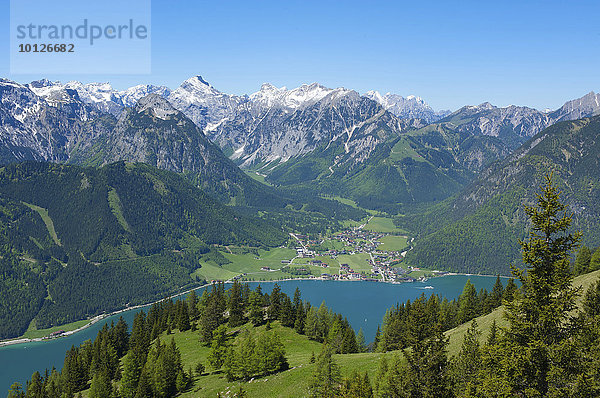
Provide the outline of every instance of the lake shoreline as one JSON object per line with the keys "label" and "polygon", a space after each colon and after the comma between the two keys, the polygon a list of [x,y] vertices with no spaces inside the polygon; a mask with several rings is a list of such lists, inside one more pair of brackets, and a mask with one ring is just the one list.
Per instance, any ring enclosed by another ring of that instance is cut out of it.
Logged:
{"label": "lake shoreline", "polygon": [[[195,290],[207,287],[212,285],[212,283],[205,284],[149,303],[124,308],[108,313],[100,314],[93,318],[83,326],[73,330],[65,332],[56,337],[51,337],[47,336],[36,338],[17,338],[8,340],[0,341],[0,348],[9,346],[35,342],[44,342],[51,341],[72,335],[82,331],[90,327],[96,323],[106,318],[128,311],[149,306],[167,300],[187,294]],[[345,282],[367,282],[367,281],[359,279],[354,279],[336,280],[328,278],[321,278],[290,278],[262,281],[255,280],[241,281],[243,283],[272,283],[292,281],[322,281]],[[494,277],[498,275],[466,274],[468,273],[450,273],[452,272],[441,275],[437,275],[429,278],[438,278],[446,276],[477,276]],[[400,282],[382,281],[379,280],[370,282],[392,284],[398,285],[415,282]],[[233,283],[235,280],[228,280],[223,283]],[[511,278],[507,276],[499,276],[502,278]]]}
{"label": "lake shoreline", "polygon": [[51,341],[72,335],[82,331],[90,327],[96,323],[106,318],[125,312],[153,305],[157,303],[190,293],[192,291],[212,285],[209,283],[203,285],[154,301],[149,303],[137,305],[132,307],[127,307],[108,313],[101,314],[96,316],[83,326],[73,330],[62,333],[56,337],[51,337],[47,336],[36,338],[25,338],[21,337],[14,339],[0,341],[0,348],[8,346],[36,342],[42,342]]}

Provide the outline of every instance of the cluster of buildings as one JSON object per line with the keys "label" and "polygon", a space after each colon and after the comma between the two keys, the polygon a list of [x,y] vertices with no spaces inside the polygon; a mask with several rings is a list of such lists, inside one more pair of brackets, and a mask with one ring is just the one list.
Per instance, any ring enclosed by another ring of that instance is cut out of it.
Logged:
{"label": "cluster of buildings", "polygon": [[355,271],[347,264],[341,264],[340,267],[340,278],[347,279],[354,279],[356,280],[361,279],[367,279],[365,276]]}
{"label": "cluster of buildings", "polygon": [[296,248],[297,257],[302,258],[313,258],[316,254],[316,252],[305,247],[296,247],[295,250]]}
{"label": "cluster of buildings", "polygon": [[[342,242],[345,246],[349,246],[353,248],[353,253],[335,253],[338,254],[369,253],[376,250],[380,244],[379,240],[387,234],[363,230],[361,229],[349,229],[331,236],[331,239]],[[334,249],[333,252],[337,252]]]}
{"label": "cluster of buildings", "polygon": [[[301,246],[296,247],[297,258],[313,258],[306,264],[325,268],[329,266],[320,260],[313,259],[317,256],[329,256],[332,260],[341,255],[353,255],[366,252],[369,256],[367,260],[371,268],[370,272],[357,272],[348,264],[340,264],[340,270],[336,273],[322,273],[320,279],[343,280],[379,280],[389,282],[412,282],[425,279],[424,277],[417,278],[410,276],[411,272],[419,270],[412,267],[401,267],[406,252],[391,250],[383,250],[381,239],[390,234],[365,230],[361,228],[353,228],[335,234],[327,239],[343,243],[343,249],[335,249],[321,250],[325,240],[315,240],[303,235],[294,235]],[[289,264],[289,260],[283,260],[282,263]]]}

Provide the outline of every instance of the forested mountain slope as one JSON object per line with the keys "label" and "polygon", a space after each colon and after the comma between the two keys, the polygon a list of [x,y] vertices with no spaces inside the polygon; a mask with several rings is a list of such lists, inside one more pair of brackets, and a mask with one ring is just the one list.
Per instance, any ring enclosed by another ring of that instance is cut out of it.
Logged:
{"label": "forested mountain slope", "polygon": [[71,321],[131,304],[144,302],[164,295],[182,286],[196,282],[189,276],[198,266],[199,259],[210,252],[211,244],[231,244],[257,246],[275,246],[284,243],[288,235],[265,221],[238,214],[205,194],[181,175],[156,169],[144,164],[127,164],[120,162],[97,169],[46,163],[27,163],[10,165],[0,169],[0,218],[3,277],[0,290],[2,304],[0,337],[14,336],[23,332],[35,317],[38,328]]}
{"label": "forested mountain slope", "polygon": [[562,191],[562,198],[573,213],[574,228],[584,232],[584,244],[594,247],[600,243],[600,173],[600,116],[568,122],[561,122],[542,131],[504,160],[486,169],[476,181],[453,199],[439,205],[426,214],[397,220],[399,223],[421,234],[414,248],[406,257],[411,263],[463,272],[508,273],[510,263],[520,259],[518,239],[524,237],[528,229],[522,203],[534,202],[536,191],[545,173],[552,172],[554,179]]}

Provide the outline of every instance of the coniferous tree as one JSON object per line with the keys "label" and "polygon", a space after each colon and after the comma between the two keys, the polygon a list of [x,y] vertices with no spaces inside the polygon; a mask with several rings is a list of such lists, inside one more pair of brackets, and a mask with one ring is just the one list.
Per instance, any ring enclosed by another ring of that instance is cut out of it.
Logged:
{"label": "coniferous tree", "polygon": [[189,316],[191,321],[193,321],[197,320],[199,315],[198,308],[198,297],[195,291],[193,289],[187,297],[186,302],[187,300],[188,310]]}
{"label": "coniferous tree", "polygon": [[260,286],[250,293],[249,300],[250,309],[249,318],[253,325],[257,326],[261,325],[264,321],[264,312],[262,302],[262,298],[258,290],[259,290]]}
{"label": "coniferous tree", "polygon": [[377,393],[377,396],[394,398],[420,396],[418,394],[418,390],[412,389],[411,391],[410,379],[411,375],[408,366],[402,362],[399,355],[395,354],[389,362],[385,356],[381,359],[378,369],[375,384],[375,389]]}
{"label": "coniferous tree", "polygon": [[514,300],[518,294],[518,288],[516,284],[515,283],[513,278],[510,278],[504,291],[503,297],[503,301],[508,302],[510,302]]}
{"label": "coniferous tree", "polygon": [[477,323],[474,319],[465,334],[462,345],[457,357],[453,365],[453,375],[455,386],[457,396],[468,396],[474,389],[474,384],[478,381],[476,380],[481,364],[481,353],[479,339],[481,333],[477,327]]}
{"label": "coniferous tree", "polygon": [[583,301],[583,309],[578,316],[577,329],[569,339],[565,340],[553,354],[554,365],[550,372],[550,381],[549,396],[582,397],[596,397],[600,395],[600,281],[596,281],[586,292]]}
{"label": "coniferous tree", "polygon": [[298,311],[300,306],[302,305],[301,294],[300,289],[297,287],[296,287],[293,298],[292,305],[294,313],[298,314],[297,313]]}
{"label": "coniferous tree", "polygon": [[331,316],[330,312],[325,303],[325,301],[323,301],[320,306],[316,313],[317,327],[317,331],[316,340],[321,342],[325,339],[328,334],[329,330],[329,326],[331,325]]}
{"label": "coniferous tree", "polygon": [[246,331],[246,335],[241,339],[239,346],[239,357],[238,361],[241,369],[240,376],[244,379],[248,379],[254,375],[260,372],[259,365],[259,360],[258,355],[256,351],[256,344],[253,337],[250,333]]}
{"label": "coniferous tree", "polygon": [[280,312],[281,308],[281,301],[282,295],[280,286],[276,283],[274,286],[270,296],[270,301],[269,306],[267,312],[268,319],[272,321],[279,319]]}
{"label": "coniferous tree", "polygon": [[476,317],[479,312],[478,309],[478,301],[477,292],[473,284],[468,279],[459,298],[458,323],[460,324],[464,323]]}
{"label": "coniferous tree", "polygon": [[600,247],[598,247],[594,252],[591,257],[589,265],[588,272],[590,272],[595,271],[600,269]]}
{"label": "coniferous tree", "polygon": [[242,287],[240,283],[236,280],[233,285],[229,290],[228,310],[229,312],[229,326],[235,327],[244,324],[244,305],[242,295]]}
{"label": "coniferous tree", "polygon": [[89,393],[89,398],[111,398],[113,394],[113,389],[110,375],[105,370],[96,372],[96,373],[92,379],[90,388]]}
{"label": "coniferous tree", "polygon": [[181,302],[179,318],[179,323],[178,327],[180,331],[186,331],[190,329],[191,327],[190,322],[190,318],[188,310],[188,306],[185,303]]}
{"label": "coniferous tree", "polygon": [[364,333],[362,327],[359,330],[359,331],[356,338],[357,343],[359,352],[366,352],[367,350]]}
{"label": "coniferous tree", "polygon": [[332,356],[333,351],[328,344],[324,344],[315,364],[315,366],[309,386],[310,396],[317,398],[336,397],[340,388],[341,376],[339,366]]}
{"label": "coniferous tree", "polygon": [[403,350],[403,353],[407,360],[406,385],[402,387],[409,396],[417,396],[427,398],[441,398],[453,396],[450,384],[449,373],[446,348],[448,343],[441,331],[437,330],[433,336],[422,341],[418,341],[412,345],[412,351]]}
{"label": "coniferous tree", "polygon": [[305,334],[308,338],[316,340],[318,336],[318,329],[317,310],[312,306],[307,312],[305,321],[304,330]]}
{"label": "coniferous tree", "polygon": [[495,283],[489,296],[489,301],[490,303],[488,312],[502,304],[502,300],[504,293],[504,288],[500,279],[499,274],[496,279]]}
{"label": "coniferous tree", "polygon": [[138,383],[142,372],[143,364],[146,362],[144,357],[144,363],[140,363],[140,358],[135,355],[131,350],[123,359],[123,371],[121,381],[121,393],[124,398],[132,398],[135,396],[138,389]]}
{"label": "coniferous tree", "polygon": [[387,356],[383,355],[379,361],[376,372],[376,376],[374,380],[374,391],[376,394],[376,396],[380,396],[381,392],[384,388],[384,380],[389,369]]}
{"label": "coniferous tree", "polygon": [[139,379],[139,382],[136,388],[136,391],[134,395],[135,398],[153,398],[154,396],[152,385],[151,375],[149,373],[149,369],[146,367],[144,367],[141,372]]}
{"label": "coniferous tree", "polygon": [[62,391],[70,395],[71,395],[84,389],[87,383],[86,373],[79,356],[79,349],[73,346],[66,354],[63,367],[61,374],[61,387]]}
{"label": "coniferous tree", "polygon": [[26,394],[25,397],[28,398],[44,398],[45,391],[44,390],[44,380],[38,371],[37,371],[32,374],[31,381],[27,382]]}
{"label": "coniferous tree", "polygon": [[14,382],[10,387],[8,391],[8,395],[7,398],[24,398],[25,394],[22,390],[22,384],[20,383]]}
{"label": "coniferous tree", "polygon": [[212,368],[216,370],[221,368],[225,360],[225,357],[227,353],[227,329],[225,325],[221,325],[215,330],[209,354],[207,358],[208,362]]}
{"label": "coniferous tree", "polygon": [[329,328],[328,334],[325,340],[331,348],[334,353],[342,353],[343,351],[342,349],[344,333],[340,321],[336,319],[333,323]]}
{"label": "coniferous tree", "polygon": [[592,255],[588,247],[584,245],[582,245],[579,250],[574,264],[574,275],[580,275],[585,273],[590,270],[590,264]]}
{"label": "coniferous tree", "polygon": [[350,376],[343,379],[341,385],[339,396],[345,398],[373,398],[373,390],[371,385],[369,379],[368,375],[366,371],[363,375],[359,374],[355,369]]}
{"label": "coniferous tree", "polygon": [[378,325],[374,340],[373,345],[373,350],[378,352],[385,351],[385,350],[380,349],[381,337],[381,330],[379,325]]}
{"label": "coniferous tree", "polygon": [[282,297],[279,318],[283,326],[288,327],[293,327],[295,320],[295,315],[293,309],[292,303],[290,299],[287,295],[283,294],[282,293]]}
{"label": "coniferous tree", "polygon": [[224,288],[222,283],[217,284],[213,284],[211,291],[212,292],[203,294],[203,298],[202,302],[203,306],[200,318],[200,330],[201,338],[206,344],[210,344],[212,340],[213,331],[219,327],[224,321],[224,314],[226,307],[226,301],[224,295]]}
{"label": "coniferous tree", "polygon": [[504,363],[511,369],[504,368],[502,372],[514,395],[533,395],[546,396],[550,388],[549,377],[555,364],[553,356],[568,338],[573,326],[571,312],[575,307],[575,302],[578,292],[571,284],[570,253],[579,240],[579,233],[568,233],[572,219],[566,214],[566,207],[560,200],[560,194],[553,182],[551,175],[545,175],[545,184],[537,198],[537,206],[525,206],[525,211],[532,223],[532,229],[528,240],[521,242],[525,270],[513,267],[513,272],[521,281],[522,287],[518,298],[507,305],[506,315],[509,322],[501,347],[501,355],[505,357]]}
{"label": "coniferous tree", "polygon": [[306,313],[304,304],[300,301],[296,307],[295,305],[295,316],[294,329],[297,333],[302,334],[304,334],[305,322],[306,317]]}

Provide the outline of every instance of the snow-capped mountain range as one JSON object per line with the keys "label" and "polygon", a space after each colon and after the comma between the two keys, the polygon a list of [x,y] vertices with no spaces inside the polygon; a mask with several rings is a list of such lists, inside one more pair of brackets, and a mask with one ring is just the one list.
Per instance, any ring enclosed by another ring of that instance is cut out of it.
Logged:
{"label": "snow-capped mountain range", "polygon": [[[2,158],[26,158],[69,161],[72,147],[80,150],[112,129],[100,115],[112,115],[116,120],[145,97],[152,95],[165,100],[194,123],[203,133],[241,167],[252,167],[259,164],[279,164],[304,156],[318,149],[339,148],[340,152],[328,166],[332,176],[337,168],[363,163],[381,144],[410,131],[428,126],[425,134],[416,134],[414,140],[431,140],[420,144],[431,146],[434,141],[440,151],[454,146],[452,155],[460,164],[461,145],[455,142],[457,136],[460,142],[472,136],[489,136],[498,141],[487,141],[484,152],[500,158],[533,135],[557,121],[568,120],[600,113],[600,95],[592,92],[579,99],[567,102],[564,106],[552,112],[542,112],[532,108],[513,106],[500,108],[487,103],[476,106],[466,106],[453,113],[433,110],[422,98],[370,91],[363,95],[345,88],[327,88],[317,83],[307,84],[291,89],[264,83],[256,93],[240,96],[220,92],[199,75],[186,80],[175,90],[155,85],[138,85],[118,92],[108,83],[53,82],[41,80],[22,85],[5,79],[0,80],[0,143],[4,143]],[[482,154],[476,163],[482,167],[487,163]],[[60,151],[50,143],[54,140],[61,142]],[[432,136],[444,132],[438,139]],[[93,138],[81,141],[86,135]],[[450,139],[449,132],[456,136]]]}
{"label": "snow-capped mountain range", "polygon": [[377,91],[367,91],[365,96],[381,104],[384,108],[400,118],[405,119],[422,119],[428,123],[434,122],[452,113],[448,110],[435,111],[420,97],[412,95],[405,97],[387,92],[384,96]]}
{"label": "snow-capped mountain range", "polygon": [[[264,83],[258,92],[242,96],[231,95],[218,91],[199,75],[185,80],[175,91],[163,86],[139,85],[120,91],[113,89],[109,83],[91,83],[85,84],[75,81],[66,83],[54,82],[44,79],[26,85],[39,96],[49,98],[66,89],[75,90],[83,101],[117,117],[125,107],[132,107],[141,98],[149,94],[157,94],[166,99],[202,127],[215,124],[232,115],[240,105],[250,102],[257,108],[277,108],[293,110],[312,105],[334,91],[350,91],[343,88],[331,89],[317,83],[305,84],[294,89],[278,88],[268,83]],[[412,96],[404,97],[394,94],[381,95],[376,91],[369,91],[364,96],[375,101],[395,115],[403,119],[422,119],[429,123],[449,114],[449,111],[436,112],[420,97]]]}

